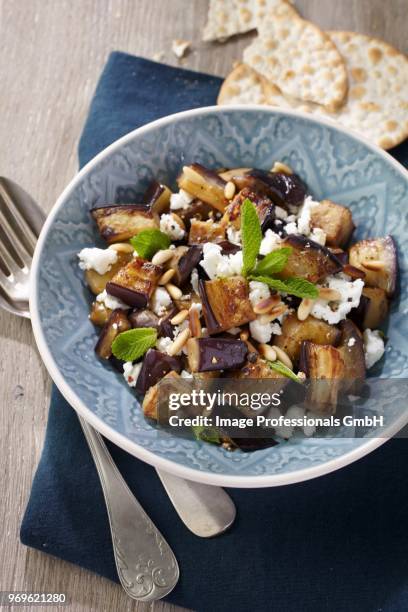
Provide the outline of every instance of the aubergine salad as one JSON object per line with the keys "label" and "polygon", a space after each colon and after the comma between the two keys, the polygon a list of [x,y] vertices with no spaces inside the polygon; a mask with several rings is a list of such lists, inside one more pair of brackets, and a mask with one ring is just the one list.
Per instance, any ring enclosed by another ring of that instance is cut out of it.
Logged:
{"label": "aubergine salad", "polygon": [[302,179],[283,163],[277,161],[271,170],[240,168],[211,170],[197,163],[182,167],[174,193],[166,185],[153,181],[142,199],[142,203],[106,205],[91,209],[91,214],[107,248],[84,248],[78,255],[80,268],[84,270],[86,283],[95,297],[90,310],[90,321],[101,329],[95,349],[97,355],[120,369],[127,384],[143,397],[143,413],[150,419],[157,418],[158,382],[164,378],[292,379],[302,383],[307,379],[349,380],[364,379],[367,370],[383,357],[385,336],[378,329],[387,316],[397,279],[397,252],[392,236],[374,237],[349,245],[355,228],[350,208],[330,200],[314,201]]}

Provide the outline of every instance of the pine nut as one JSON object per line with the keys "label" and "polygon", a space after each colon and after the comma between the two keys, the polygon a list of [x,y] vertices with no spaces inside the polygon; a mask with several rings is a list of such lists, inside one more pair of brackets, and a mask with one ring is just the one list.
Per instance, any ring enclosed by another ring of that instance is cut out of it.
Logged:
{"label": "pine nut", "polygon": [[336,290],[328,288],[320,288],[319,291],[319,298],[328,301],[337,301],[341,300],[341,294]]}
{"label": "pine nut", "polygon": [[312,309],[314,304],[314,300],[309,298],[303,298],[298,308],[297,312],[297,316],[298,320],[303,321],[305,321],[311,312]]}
{"label": "pine nut", "polygon": [[179,300],[182,296],[183,295],[181,290],[176,286],[170,283],[168,283],[164,286],[170,295],[174,300]]}
{"label": "pine nut", "polygon": [[151,261],[152,264],[157,265],[161,265],[171,259],[174,255],[173,250],[169,249],[164,249],[166,250],[160,250],[156,252]]}
{"label": "pine nut", "polygon": [[364,266],[363,267],[369,270],[375,271],[379,271],[384,269],[385,267],[384,263],[380,260],[364,260],[360,263]]}
{"label": "pine nut", "polygon": [[173,325],[178,325],[182,323],[188,316],[190,312],[186,309],[184,309],[180,311],[169,321]]}
{"label": "pine nut", "polygon": [[292,362],[290,358],[285,351],[283,351],[280,347],[276,346],[274,346],[274,350],[276,354],[278,360],[280,361],[290,369],[293,370],[293,366]]}
{"label": "pine nut", "polygon": [[172,344],[168,347],[167,352],[168,355],[173,356],[180,352],[189,339],[191,335],[190,329],[187,328],[181,332],[176,338]]}
{"label": "pine nut", "polygon": [[259,347],[259,351],[262,356],[266,359],[270,361],[276,361],[277,357],[276,351],[275,351],[273,347],[267,344],[260,344]]}
{"label": "pine nut", "polygon": [[224,195],[227,200],[231,200],[234,196],[236,191],[236,186],[234,182],[232,181],[228,181],[225,186],[224,191]]}
{"label": "pine nut", "polygon": [[174,220],[180,227],[184,232],[186,230],[184,222],[180,216],[175,213],[171,213],[171,215]]}
{"label": "pine nut", "polygon": [[199,311],[195,308],[190,308],[189,315],[189,328],[193,337],[201,337],[202,333],[202,327],[201,327]]}
{"label": "pine nut", "polygon": [[273,321],[282,315],[288,310],[288,306],[285,304],[281,303],[271,309],[268,313],[260,315],[259,319],[261,323],[267,323]]}
{"label": "pine nut", "polygon": [[290,175],[293,174],[293,170],[287,165],[282,162],[276,161],[278,162],[275,162],[271,170],[271,172],[276,173],[282,173]]}
{"label": "pine nut", "polygon": [[129,243],[117,243],[110,245],[109,248],[119,253],[130,253],[134,252],[134,247]]}
{"label": "pine nut", "polygon": [[257,314],[265,314],[271,311],[277,304],[280,300],[279,296],[275,295],[272,296],[267,298],[257,303],[253,308],[254,312]]}
{"label": "pine nut", "polygon": [[171,279],[174,275],[175,273],[175,269],[171,268],[170,268],[160,277],[158,281],[158,285],[164,285],[168,284]]}

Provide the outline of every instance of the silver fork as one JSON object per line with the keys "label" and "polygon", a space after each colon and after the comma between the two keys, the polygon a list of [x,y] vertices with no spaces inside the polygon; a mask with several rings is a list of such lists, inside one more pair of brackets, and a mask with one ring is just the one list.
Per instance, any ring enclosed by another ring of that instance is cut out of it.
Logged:
{"label": "silver fork", "polygon": [[[131,597],[145,601],[159,599],[171,591],[178,579],[178,566],[173,553],[161,534],[152,523],[130,491],[117,469],[100,434],[78,415],[101,481],[107,507],[118,574],[123,587]],[[34,248],[46,216],[33,199],[18,185],[9,179],[0,176],[0,307],[15,315],[30,318],[28,303],[29,295],[29,275]],[[230,527],[234,521],[236,513],[235,507],[230,497],[221,488],[188,481],[157,470],[160,479],[182,521],[196,536],[210,537],[220,534]],[[152,576],[147,576],[140,584],[140,556],[141,552],[156,562],[151,567],[162,567],[160,584],[155,584]]]}

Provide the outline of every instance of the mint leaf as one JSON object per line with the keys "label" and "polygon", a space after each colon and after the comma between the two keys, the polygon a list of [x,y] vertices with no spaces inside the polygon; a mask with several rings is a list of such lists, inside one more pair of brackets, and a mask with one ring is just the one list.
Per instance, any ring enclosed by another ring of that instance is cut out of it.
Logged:
{"label": "mint leaf", "polygon": [[153,328],[136,328],[121,333],[116,337],[112,344],[112,354],[119,359],[126,361],[135,361],[144,355],[148,349],[154,346],[157,340],[157,330]]}
{"label": "mint leaf", "polygon": [[273,277],[252,275],[251,274],[250,279],[264,283],[277,291],[283,292],[302,298],[308,298],[315,299],[319,296],[318,290],[314,284],[302,278],[298,278],[292,277],[284,280],[272,278]]}
{"label": "mint leaf", "polygon": [[241,230],[243,253],[243,264],[242,273],[245,277],[254,268],[262,239],[262,234],[261,227],[255,206],[249,199],[245,199],[241,207]]}
{"label": "mint leaf", "polygon": [[284,247],[271,252],[267,255],[259,262],[254,271],[254,274],[266,275],[270,275],[278,273],[282,271],[286,265],[287,261],[293,250],[291,247]]}
{"label": "mint leaf", "polygon": [[202,426],[192,426],[193,433],[196,440],[201,440],[210,443],[216,444],[220,444],[221,442],[219,432],[215,428],[211,428]]}
{"label": "mint leaf", "polygon": [[139,256],[145,259],[151,259],[157,251],[169,248],[171,244],[171,241],[169,237],[158,229],[148,229],[142,231],[138,234],[130,239],[131,244],[137,252]]}
{"label": "mint leaf", "polygon": [[296,374],[280,361],[278,360],[277,360],[273,362],[268,360],[268,364],[271,368],[272,369],[286,377],[290,378],[296,382],[300,383],[300,380]]}

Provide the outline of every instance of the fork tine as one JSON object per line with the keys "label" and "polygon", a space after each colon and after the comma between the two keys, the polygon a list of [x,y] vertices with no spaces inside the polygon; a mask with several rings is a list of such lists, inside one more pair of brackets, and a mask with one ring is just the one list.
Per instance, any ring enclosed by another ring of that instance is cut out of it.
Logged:
{"label": "fork tine", "polygon": [[46,214],[26,191],[19,185],[10,179],[0,175],[0,190],[2,197],[6,199],[6,201],[11,200],[12,205],[16,208],[26,223],[31,229],[33,235],[36,239],[39,235],[46,218]]}
{"label": "fork tine", "polygon": [[21,268],[15,261],[11,256],[10,251],[5,246],[0,236],[0,263],[4,264],[10,273],[15,274],[21,272]]}
{"label": "fork tine", "polygon": [[8,242],[7,248],[14,251],[17,255],[20,260],[21,260],[22,264],[29,268],[31,264],[32,259],[31,255],[20,238],[18,236],[15,230],[11,225],[1,209],[0,212],[0,217],[1,233],[3,238],[3,242]]}
{"label": "fork tine", "polygon": [[0,177],[0,208],[3,215],[7,220],[8,224],[13,230],[19,241],[28,253],[32,255],[34,251],[36,242],[36,238],[31,227],[16,204],[16,202],[12,197],[10,191],[8,190],[4,179]]}

